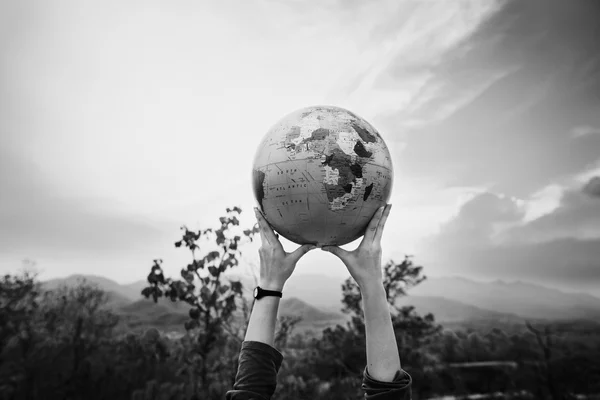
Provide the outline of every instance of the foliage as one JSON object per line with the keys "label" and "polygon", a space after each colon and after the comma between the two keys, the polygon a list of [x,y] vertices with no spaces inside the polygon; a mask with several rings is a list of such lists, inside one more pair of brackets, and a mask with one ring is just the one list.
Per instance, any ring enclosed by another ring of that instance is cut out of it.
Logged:
{"label": "foliage", "polygon": [[243,284],[239,281],[226,280],[223,275],[227,270],[238,266],[242,253],[242,243],[252,241],[258,230],[257,226],[239,232],[239,216],[242,211],[239,207],[226,208],[226,215],[219,219],[220,227],[216,229],[209,228],[193,231],[182,225],[183,234],[181,239],[175,243],[175,247],[189,249],[192,260],[186,267],[181,269],[181,279],[166,278],[163,272],[161,259],[156,259],[147,278],[149,286],[142,290],[142,295],[153,298],[155,302],[163,296],[174,302],[183,301],[190,305],[189,318],[184,327],[194,338],[191,354],[182,360],[195,388],[193,393],[201,392],[205,395],[214,394],[214,383],[220,375],[233,375],[228,369],[237,362],[237,354],[231,354],[232,358],[222,362],[223,354],[220,350],[232,339],[241,344],[240,329],[234,329],[231,320],[240,303],[245,302],[242,294]]}
{"label": "foliage", "polygon": [[[222,399],[225,392],[231,388],[235,377],[242,333],[237,324],[242,311],[241,325],[245,326],[248,308],[240,290],[224,278],[223,272],[238,265],[241,245],[256,234],[255,228],[237,234],[239,209],[228,209],[219,229],[193,232],[184,227],[182,239],[175,244],[192,252],[192,262],[182,272],[182,279],[164,278],[160,260],[154,264],[144,293],[157,301],[161,297],[187,304],[191,309],[184,336],[177,336],[152,328],[139,332],[120,333],[116,328],[119,318],[110,307],[106,292],[82,280],[74,287],[60,287],[51,291],[44,290],[33,274],[7,275],[0,281],[0,399],[140,399]],[[447,395],[465,397],[470,394],[501,392],[503,398],[568,399],[575,394],[600,393],[600,323],[582,321],[533,323],[517,326],[502,326],[492,321],[485,325],[442,330],[432,315],[420,315],[411,307],[397,307],[398,299],[423,280],[422,269],[408,257],[398,264],[391,261],[384,266],[384,285],[403,366],[413,376],[413,399],[419,399]],[[362,399],[363,395],[360,387],[366,359],[360,290],[349,278],[342,286],[342,310],[350,317],[347,324],[324,329],[319,337],[293,334],[299,317],[279,318],[274,345],[285,354],[274,399]]]}
{"label": "foliage", "polygon": [[[18,326],[21,331],[13,330],[11,336],[3,330],[6,344],[2,350],[0,368],[0,399],[161,399],[184,398],[221,399],[224,392],[231,388],[235,373],[234,365],[224,366],[238,355],[239,345],[229,334],[222,332],[218,345],[220,356],[211,360],[214,369],[221,369],[221,374],[212,374],[211,395],[203,395],[194,384],[194,374],[187,364],[195,362],[197,336],[193,331],[176,338],[152,328],[140,333],[117,334],[112,327],[117,317],[107,308],[106,297],[96,288],[82,281],[76,288],[60,288],[50,293],[43,293],[33,277],[11,276],[1,282],[3,315],[22,310]],[[546,377],[550,370],[556,395],[566,399],[572,393],[597,393],[600,389],[600,325],[580,322],[567,324],[531,324],[534,332],[524,326],[519,332],[496,328],[441,331],[433,342],[422,341],[415,343],[420,354],[438,360],[435,364],[428,362],[408,362],[407,348],[400,348],[403,366],[414,377],[413,398],[425,398],[445,394],[461,395],[499,391],[516,393],[524,390],[536,398],[553,398]],[[352,324],[326,329],[321,337],[313,339],[291,334],[296,319],[292,317],[280,323],[288,334],[277,346],[284,354],[284,362],[279,372],[276,399],[360,399],[362,394],[360,387],[364,365],[364,341],[352,328]],[[414,321],[403,329],[419,331],[430,324],[415,317],[414,311],[405,315],[397,314],[398,321]]]}
{"label": "foliage", "polygon": [[[94,364],[92,360],[99,355],[112,337],[114,328],[118,322],[118,317],[109,310],[104,308],[107,302],[107,296],[103,291],[81,280],[76,287],[61,287],[52,291],[42,291],[32,276],[26,274],[22,276],[6,277],[0,286],[0,290],[4,296],[15,296],[2,302],[2,314],[18,315],[18,324],[8,324],[11,329],[3,330],[3,336],[9,335],[12,329],[13,335],[3,347],[0,368],[0,376],[9,377],[1,382],[9,382],[0,389],[3,393],[12,393],[16,397],[25,396],[34,398],[50,390],[63,394],[66,398],[84,390],[87,379]],[[20,304],[17,308],[12,307],[16,304]],[[19,330],[15,332],[15,325]]]}
{"label": "foliage", "polygon": [[[404,260],[398,264],[391,260],[383,266],[383,284],[390,309],[392,320],[398,343],[398,348],[401,349],[403,363],[412,366],[423,365],[426,361],[423,354],[418,353],[437,335],[441,332],[441,326],[435,324],[435,317],[431,314],[420,316],[412,306],[397,307],[398,300],[407,294],[407,290],[417,285],[426,279],[422,274],[423,267],[414,265],[411,256],[406,256]],[[362,297],[358,285],[349,277],[342,286],[343,302],[342,311],[351,315],[351,321],[348,325],[348,330],[360,338],[364,338],[365,327],[362,306]]]}
{"label": "foliage", "polygon": [[[321,339],[313,340],[315,358],[312,366],[320,377],[338,382],[360,382],[366,363],[365,325],[360,288],[350,276],[342,285],[342,311],[349,314],[351,318],[346,327],[338,325],[334,328],[325,328]],[[414,265],[411,258],[407,256],[399,265],[391,260],[383,266],[383,285],[385,290],[394,329],[401,355],[401,361],[404,369],[421,369],[425,366],[436,361],[427,351],[428,346],[441,331],[441,326],[435,324],[434,316],[430,314],[423,317],[416,313],[413,307],[397,307],[397,300],[406,294],[408,289],[417,285],[427,278],[421,275],[423,267]],[[357,393],[356,388],[351,385],[342,385],[347,396]],[[336,384],[329,389],[330,393],[340,390]]]}
{"label": "foliage", "polygon": [[38,288],[35,281],[35,276],[25,272],[22,276],[17,276],[5,275],[0,284],[0,351],[3,351],[5,347],[11,339],[15,338],[24,339],[24,336],[29,336],[31,332],[30,322],[38,306],[37,298],[38,294]]}

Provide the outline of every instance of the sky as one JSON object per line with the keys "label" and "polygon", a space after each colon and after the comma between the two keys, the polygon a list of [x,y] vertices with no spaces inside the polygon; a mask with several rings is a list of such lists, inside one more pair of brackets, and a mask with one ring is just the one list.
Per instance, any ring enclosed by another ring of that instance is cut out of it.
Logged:
{"label": "sky", "polygon": [[[600,4],[594,0],[414,1],[275,1],[104,1],[70,0],[55,2],[38,1],[0,2],[0,273],[13,273],[30,259],[45,280],[77,273],[102,275],[122,283],[145,279],[154,258],[163,258],[166,271],[174,277],[189,261],[189,254],[173,246],[184,224],[194,229],[216,226],[226,207],[241,206],[243,226],[253,225],[251,175],[254,153],[263,135],[280,117],[305,106],[327,104],[348,108],[377,127],[392,153],[395,177],[391,213],[382,243],[384,259],[400,260],[411,253],[429,276],[460,276],[481,280],[523,280],[571,291],[583,291],[600,295],[600,25]],[[295,273],[348,276],[343,264],[332,255],[314,250],[301,260]],[[249,264],[256,263],[256,249],[249,246],[244,257]]]}

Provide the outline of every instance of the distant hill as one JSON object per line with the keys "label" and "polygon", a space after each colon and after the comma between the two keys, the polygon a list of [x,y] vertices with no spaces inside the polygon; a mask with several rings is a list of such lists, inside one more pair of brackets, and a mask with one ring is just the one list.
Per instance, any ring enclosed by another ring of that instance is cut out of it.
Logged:
{"label": "distant hill", "polygon": [[87,282],[98,285],[99,287],[107,292],[113,292],[117,296],[134,301],[144,297],[141,294],[141,288],[137,290],[141,282],[130,285],[123,285],[107,278],[95,275],[84,275],[79,274],[75,275],[72,275],[65,278],[57,278],[42,282],[43,287],[47,289],[54,289],[61,285],[73,286],[77,285],[80,280],[85,279]]}
{"label": "distant hill", "polygon": [[[566,320],[583,319],[600,320],[600,299],[588,294],[566,293],[562,291],[528,283],[499,281],[484,283],[456,277],[430,278],[409,291],[409,296],[400,299],[398,305],[413,305],[420,314],[432,313],[439,322],[456,324],[461,321],[479,322],[484,321],[506,321],[511,324],[524,318],[533,319]],[[304,320],[300,325],[326,326],[347,320],[348,316],[340,312],[342,305],[341,286],[345,278],[306,274],[294,274],[284,286],[284,295],[280,307],[280,315],[301,315]],[[48,288],[55,287],[62,283],[74,284],[82,277],[108,291],[113,305],[127,315],[138,315],[140,321],[160,320],[166,322],[186,317],[188,306],[178,303],[164,302],[157,305],[141,296],[141,289],[147,285],[144,281],[123,285],[103,277],[89,275],[76,275],[61,279],[54,279],[43,284]],[[241,280],[244,285],[244,296],[250,300],[255,282],[251,277],[230,273],[226,276],[234,280]],[[176,303],[185,308],[178,310]]]}
{"label": "distant hill", "polygon": [[[182,302],[174,302],[161,297],[156,304],[152,299],[147,299],[140,295],[142,288],[146,287],[146,283],[141,281],[125,285],[121,285],[107,278],[91,275],[73,275],[63,279],[54,279],[43,283],[43,287],[47,289],[54,289],[62,285],[75,286],[83,279],[90,283],[95,284],[107,292],[109,299],[109,304],[122,318],[124,324],[130,328],[143,328],[154,327],[165,330],[182,331],[183,325],[188,319],[190,305]],[[320,330],[338,323],[343,323],[347,317],[339,311],[326,311],[313,306],[300,299],[288,296],[286,290],[286,295],[280,303],[279,316],[299,316],[303,319],[296,325],[296,331]],[[251,292],[252,286],[248,283],[245,290],[246,298],[251,300]],[[236,318],[243,318],[240,312]],[[238,279],[236,276],[231,279]]]}
{"label": "distant hill", "polygon": [[149,283],[145,280],[142,280],[131,283],[121,285],[132,297],[133,300],[143,298],[142,294],[141,293],[143,289],[149,285]]}
{"label": "distant hill", "polygon": [[312,322],[317,321],[336,319],[343,317],[343,314],[339,312],[329,312],[320,310],[304,301],[294,297],[295,298],[282,299],[280,303],[279,314],[281,315],[300,316],[307,320]]}
{"label": "distant hill", "polygon": [[55,289],[62,285],[75,286],[83,279],[88,283],[96,285],[107,293],[109,299],[108,306],[121,316],[123,324],[130,329],[154,327],[161,329],[176,330],[183,330],[183,323],[188,320],[189,305],[178,302],[174,303],[161,297],[156,304],[152,299],[145,299],[141,294],[141,289],[147,285],[143,280],[132,284],[122,285],[112,280],[97,275],[72,275],[65,278],[60,278],[42,282],[42,288],[50,290]]}
{"label": "distant hill", "polygon": [[124,312],[153,313],[163,312],[173,314],[188,315],[189,309],[192,307],[188,304],[183,302],[173,302],[165,298],[161,298],[155,303],[153,299],[142,298],[142,299],[130,303],[119,308],[119,309]]}
{"label": "distant hill", "polygon": [[183,324],[189,319],[189,312],[190,306],[184,303],[178,302],[174,303],[161,297],[156,304],[152,299],[143,298],[134,302],[115,308],[115,311],[121,316],[128,327],[133,328],[141,327],[145,328],[152,327],[165,330],[180,331],[184,330]]}
{"label": "distant hill", "polygon": [[[426,310],[434,314],[439,321],[456,321],[460,318],[486,319],[486,312],[490,318],[504,317],[510,320],[516,318],[560,320],[586,319],[595,320],[600,319],[600,298],[584,293],[567,293],[559,290],[524,282],[508,282],[498,281],[487,283],[456,277],[427,278],[419,285],[409,290],[408,296],[400,300],[405,304],[414,304],[419,311]],[[298,274],[292,276],[285,286],[285,293],[289,296],[301,299],[322,310],[337,311],[341,310],[341,288],[344,278],[321,276],[314,274]]]}
{"label": "distant hill", "polygon": [[430,278],[410,290],[410,296],[431,296],[442,297],[481,308],[498,312],[512,314],[525,318],[560,320],[569,319],[600,319],[600,298],[581,293],[568,293],[538,285],[518,281],[514,282],[495,281],[487,283],[477,282],[468,279],[456,277]]}
{"label": "distant hill", "polygon": [[299,333],[306,333],[311,332],[318,335],[324,329],[328,327],[332,327],[339,324],[344,326],[349,317],[341,312],[323,311],[313,306],[298,298],[293,297],[291,298],[285,298],[281,300],[279,311],[279,316],[298,316],[303,319],[295,326],[294,332]]}
{"label": "distant hill", "polygon": [[466,321],[484,321],[488,320],[505,321],[512,321],[516,322],[522,320],[517,315],[493,311],[477,307],[441,297],[431,296],[407,296],[399,299],[396,303],[397,306],[414,306],[416,311],[423,316],[431,312],[434,316],[437,323],[452,323]]}
{"label": "distant hill", "polygon": [[131,299],[128,298],[124,296],[117,292],[111,291],[107,291],[108,303],[109,306],[113,308],[119,308],[127,305],[131,303]]}
{"label": "distant hill", "polygon": [[[308,329],[312,326],[330,326],[338,323],[343,324],[350,318],[341,312],[342,305],[341,285],[344,278],[324,277],[316,275],[299,275],[292,276],[284,288],[284,296],[280,304],[279,315],[299,315],[304,319],[297,325],[301,329]],[[433,313],[437,322],[457,322],[469,320],[496,320],[519,321],[519,317],[513,314],[497,312],[436,296],[407,296],[399,300],[398,305],[411,305],[415,306],[416,311],[422,314]],[[254,286],[253,278],[236,275],[230,275],[231,279],[240,279],[244,283],[246,298],[251,299],[251,290]]]}
{"label": "distant hill", "polygon": [[[341,288],[344,278],[337,277],[323,276],[315,274],[295,274],[285,283],[283,298],[298,298],[322,311],[335,312],[339,312],[342,307],[342,297]],[[230,273],[227,275],[232,278],[241,280],[248,296],[251,296],[251,292],[255,284],[252,278],[238,274]]]}

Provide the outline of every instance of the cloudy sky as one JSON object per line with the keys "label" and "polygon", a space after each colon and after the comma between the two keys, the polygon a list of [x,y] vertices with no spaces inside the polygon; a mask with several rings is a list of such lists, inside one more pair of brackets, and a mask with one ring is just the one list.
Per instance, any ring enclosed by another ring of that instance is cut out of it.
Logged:
{"label": "cloudy sky", "polygon": [[[458,275],[483,280],[524,280],[575,291],[600,292],[600,24],[600,4],[594,1],[481,1],[299,1],[83,1],[38,1],[0,2],[0,273],[18,271],[24,259],[34,260],[44,279],[78,273],[103,275],[123,283],[144,279],[154,258],[163,257],[167,271],[176,275],[189,256],[172,246],[183,223],[193,228],[213,226],[227,206],[242,206],[245,226],[253,223],[250,172],[256,146],[269,127],[286,113],[312,104],[332,104],[350,109],[377,126],[394,156],[395,178],[392,211],[384,239],[384,257],[398,259],[412,253],[430,276]],[[341,263],[328,253],[312,252],[300,262],[297,272],[347,276]]]}

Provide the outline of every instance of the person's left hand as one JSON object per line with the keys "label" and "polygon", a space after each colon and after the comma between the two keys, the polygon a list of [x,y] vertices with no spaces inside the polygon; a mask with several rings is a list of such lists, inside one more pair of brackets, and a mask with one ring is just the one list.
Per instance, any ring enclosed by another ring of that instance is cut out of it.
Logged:
{"label": "person's left hand", "polygon": [[260,266],[260,287],[264,289],[281,291],[286,281],[292,274],[299,259],[305,254],[317,246],[306,244],[301,246],[291,253],[286,252],[275,234],[261,212],[258,208],[254,208],[259,227],[261,239],[261,247],[259,248]]}

